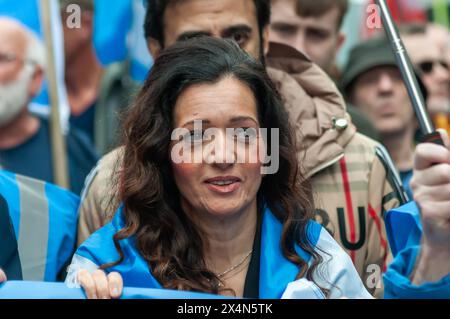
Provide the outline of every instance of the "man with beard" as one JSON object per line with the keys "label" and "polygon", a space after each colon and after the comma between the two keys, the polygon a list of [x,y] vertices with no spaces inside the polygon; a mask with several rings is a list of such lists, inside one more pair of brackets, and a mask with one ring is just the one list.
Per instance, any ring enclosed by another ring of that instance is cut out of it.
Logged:
{"label": "man with beard", "polygon": [[[47,120],[32,115],[28,110],[28,106],[32,98],[39,92],[44,75],[45,53],[42,43],[27,29],[18,22],[7,18],[0,18],[0,167],[12,172],[49,182],[53,182],[53,176],[49,127]],[[69,173],[71,190],[76,193],[80,193],[86,176],[95,164],[97,157],[92,146],[85,135],[78,131],[71,129],[66,139],[69,164]]]}

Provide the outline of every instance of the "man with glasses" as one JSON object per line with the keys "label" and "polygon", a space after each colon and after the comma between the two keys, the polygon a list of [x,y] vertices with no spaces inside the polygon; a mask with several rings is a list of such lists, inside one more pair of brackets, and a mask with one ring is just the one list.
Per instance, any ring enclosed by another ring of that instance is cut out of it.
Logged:
{"label": "man with glasses", "polygon": [[441,47],[440,43],[435,38],[436,29],[430,25],[412,24],[414,25],[406,25],[401,28],[401,34],[405,45],[415,67],[426,87],[429,94],[427,100],[427,104],[430,112],[437,127],[449,130],[450,129],[448,118],[450,114],[450,106],[449,101],[450,93],[449,89],[450,83],[449,71],[446,53]]}
{"label": "man with glasses", "polygon": [[[29,112],[28,106],[33,97],[38,94],[44,77],[45,53],[43,45],[26,27],[14,20],[6,18],[0,18],[0,167],[9,171],[53,183],[53,175],[50,140],[49,125],[46,119],[35,116]],[[86,176],[95,164],[97,159],[93,147],[83,133],[71,129],[66,138],[69,163],[69,173],[72,191],[80,193]]]}

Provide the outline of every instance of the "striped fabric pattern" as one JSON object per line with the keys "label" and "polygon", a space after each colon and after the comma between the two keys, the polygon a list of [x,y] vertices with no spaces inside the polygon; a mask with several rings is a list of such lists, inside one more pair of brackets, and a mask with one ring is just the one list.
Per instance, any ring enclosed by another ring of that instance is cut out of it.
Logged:
{"label": "striped fabric pattern", "polygon": [[71,256],[75,248],[77,213],[79,202],[78,196],[51,184],[26,177],[17,175],[4,171],[0,171],[0,193],[7,201],[16,237],[18,241],[18,248],[22,269],[23,279],[33,281],[56,281],[58,274]]}

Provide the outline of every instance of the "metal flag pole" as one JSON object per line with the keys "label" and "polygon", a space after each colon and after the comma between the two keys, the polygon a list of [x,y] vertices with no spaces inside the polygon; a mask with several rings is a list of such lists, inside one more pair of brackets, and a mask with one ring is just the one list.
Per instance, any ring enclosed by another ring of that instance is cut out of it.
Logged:
{"label": "metal flag pole", "polygon": [[59,106],[58,86],[55,62],[54,45],[54,31],[52,27],[51,0],[40,0],[41,20],[46,46],[47,64],[46,74],[48,81],[51,108],[50,117],[50,124],[51,144],[54,181],[54,183],[62,187],[68,189],[70,184],[69,183],[66,146],[65,139],[61,129]]}
{"label": "metal flag pole", "polygon": [[426,105],[415,75],[413,67],[407,52],[397,29],[385,0],[376,0],[376,1],[386,34],[389,40],[406,87],[418,121],[421,131],[424,136],[423,141],[443,145],[443,142],[439,133],[435,129],[426,109]]}

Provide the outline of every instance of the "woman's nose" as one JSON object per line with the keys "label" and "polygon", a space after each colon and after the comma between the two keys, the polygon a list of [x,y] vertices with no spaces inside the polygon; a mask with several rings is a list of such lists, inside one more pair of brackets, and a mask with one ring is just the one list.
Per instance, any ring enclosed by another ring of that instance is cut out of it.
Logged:
{"label": "woman's nose", "polygon": [[233,139],[227,136],[226,132],[217,132],[214,136],[211,143],[208,146],[206,150],[207,154],[207,161],[209,164],[213,164],[223,169],[233,165],[236,163],[235,144]]}

